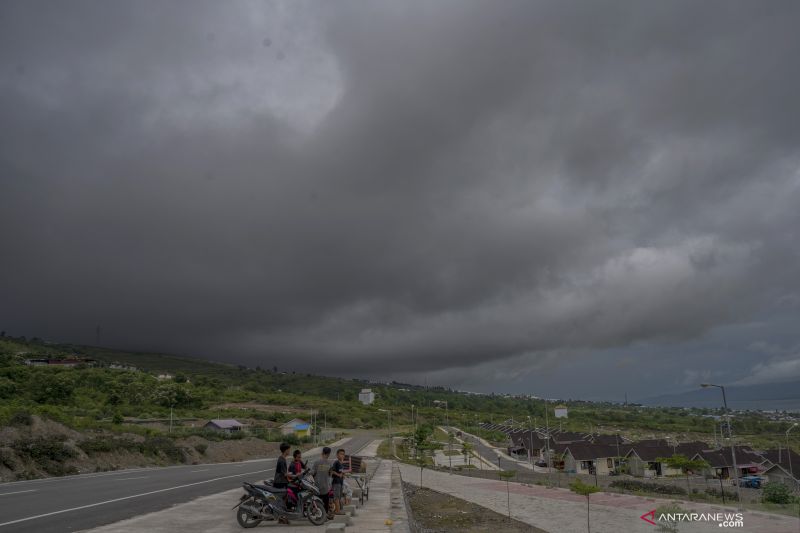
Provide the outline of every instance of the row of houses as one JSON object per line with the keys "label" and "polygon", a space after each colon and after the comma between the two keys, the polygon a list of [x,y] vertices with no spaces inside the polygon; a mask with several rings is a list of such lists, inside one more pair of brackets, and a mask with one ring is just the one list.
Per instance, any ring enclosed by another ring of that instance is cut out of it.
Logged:
{"label": "row of houses", "polygon": [[662,460],[679,454],[691,459],[705,461],[709,466],[702,471],[692,474],[715,478],[728,479],[750,475],[760,475],[771,481],[778,481],[786,483],[800,483],[800,454],[784,448],[761,451],[757,451],[747,446],[735,446],[736,469],[730,447],[715,448],[702,441],[671,443],[663,439],[654,439],[631,441],[618,434],[600,434],[572,432],[540,428],[526,429],[504,424],[480,424],[484,429],[504,433],[509,437],[508,453],[513,457],[547,462],[549,449],[551,463],[554,467],[569,473],[605,475],[624,471],[633,476],[651,478],[680,475],[681,471],[670,467]]}

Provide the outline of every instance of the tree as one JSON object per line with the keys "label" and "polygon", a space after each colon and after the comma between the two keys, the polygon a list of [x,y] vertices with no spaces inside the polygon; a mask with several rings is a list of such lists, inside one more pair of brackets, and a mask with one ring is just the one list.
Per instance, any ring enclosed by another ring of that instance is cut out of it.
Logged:
{"label": "tree", "polygon": [[468,465],[472,464],[471,463],[471,456],[472,448],[473,448],[471,444],[465,441],[464,440],[462,447],[462,452],[465,458],[465,463]]}
{"label": "tree", "polygon": [[587,532],[590,532],[590,495],[600,491],[601,489],[593,485],[585,484],[577,478],[574,483],[570,484],[570,490],[586,497],[587,505]]}
{"label": "tree", "polygon": [[453,432],[449,432],[448,435],[448,453],[450,473],[452,474],[452,447],[455,442],[455,436]]}
{"label": "tree", "polygon": [[507,492],[508,512],[509,522],[511,519],[510,496],[510,488],[509,483],[510,479],[516,475],[516,471],[512,470],[504,471],[500,470],[498,474],[500,478],[506,480]]}
{"label": "tree", "polygon": [[683,455],[678,454],[665,458],[657,458],[656,460],[665,464],[671,468],[681,470],[686,477],[687,485],[687,492],[691,500],[691,490],[689,478],[689,474],[709,467],[708,463],[704,460],[701,459],[695,460],[690,459]]}

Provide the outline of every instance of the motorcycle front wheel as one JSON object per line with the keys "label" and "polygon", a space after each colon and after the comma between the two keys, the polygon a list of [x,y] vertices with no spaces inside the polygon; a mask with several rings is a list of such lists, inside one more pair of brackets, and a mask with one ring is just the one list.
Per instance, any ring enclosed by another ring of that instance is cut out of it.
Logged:
{"label": "motorcycle front wheel", "polygon": [[307,506],[306,512],[308,520],[314,525],[317,526],[323,525],[327,519],[327,514],[322,500],[318,497],[313,497],[309,502]]}
{"label": "motorcycle front wheel", "polygon": [[258,526],[262,520],[262,519],[253,516],[247,509],[240,506],[237,510],[237,520],[240,526],[244,528],[252,528]]}

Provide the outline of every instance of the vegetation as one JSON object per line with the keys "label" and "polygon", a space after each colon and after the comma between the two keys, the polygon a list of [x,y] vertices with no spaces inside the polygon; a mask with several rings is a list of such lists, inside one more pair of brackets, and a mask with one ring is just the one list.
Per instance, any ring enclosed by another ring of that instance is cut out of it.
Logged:
{"label": "vegetation", "polygon": [[660,458],[656,459],[671,468],[680,470],[685,475],[687,484],[687,492],[691,500],[690,474],[702,471],[704,469],[709,467],[708,463],[704,460],[700,459],[696,460],[690,459],[681,454],[677,454],[670,457]]}
{"label": "vegetation", "polygon": [[769,482],[764,485],[762,495],[762,499],[764,503],[785,504],[789,504],[794,502],[797,498],[792,493],[790,488],[782,483],[774,482]]}
{"label": "vegetation", "polygon": [[586,497],[587,507],[587,532],[591,532],[590,523],[590,498],[591,494],[601,491],[600,487],[584,483],[580,479],[576,479],[570,486],[571,491]]}
{"label": "vegetation", "polygon": [[511,478],[515,477],[517,471],[513,470],[503,471],[497,471],[500,478],[506,481],[507,493],[508,516],[509,522],[511,519],[510,493],[510,488],[509,483]]}
{"label": "vegetation", "polygon": [[[328,427],[351,428],[386,428],[387,416],[378,409],[391,410],[393,423],[401,432],[411,425],[411,409],[413,404],[418,426],[436,427],[444,422],[446,401],[450,423],[490,441],[505,444],[505,435],[478,427],[481,422],[516,420],[544,421],[545,401],[529,397],[465,394],[441,387],[425,387],[400,383],[369,383],[364,380],[315,376],[286,367],[284,361],[272,360],[251,368],[171,355],[119,351],[104,348],[47,343],[40,340],[0,336],[0,425],[29,425],[31,414],[55,420],[79,431],[94,430],[150,437],[165,432],[144,423],[168,420],[172,409],[176,431],[183,435],[198,431],[188,429],[179,420],[246,417],[263,424],[264,438],[276,438],[266,432],[270,423],[281,423],[297,416],[307,419],[312,409],[323,415]],[[558,421],[566,431],[622,431],[629,439],[667,435],[689,440],[696,437],[710,442],[716,423],[712,416],[721,412],[713,409],[652,408],[603,402],[565,401],[571,416]],[[738,441],[763,448],[783,443],[790,422],[769,420],[759,413],[736,414]],[[68,369],[25,366],[24,358],[90,358],[98,364]],[[360,388],[371,387],[377,396],[372,406],[364,406],[356,400]],[[239,405],[248,403],[266,406],[290,406],[294,411],[279,409],[248,409],[244,415]],[[800,431],[789,436],[800,444]],[[172,379],[158,379],[159,374],[170,374]],[[136,369],[111,368],[112,364]]]}
{"label": "vegetation", "polygon": [[675,503],[670,503],[656,508],[655,516],[656,524],[657,522],[656,530],[663,533],[678,533],[680,521],[678,518],[680,514],[686,512]]}
{"label": "vegetation", "polygon": [[612,481],[609,486],[613,488],[617,488],[625,491],[649,493],[667,495],[686,495],[687,491],[680,487],[672,485],[626,479]]}

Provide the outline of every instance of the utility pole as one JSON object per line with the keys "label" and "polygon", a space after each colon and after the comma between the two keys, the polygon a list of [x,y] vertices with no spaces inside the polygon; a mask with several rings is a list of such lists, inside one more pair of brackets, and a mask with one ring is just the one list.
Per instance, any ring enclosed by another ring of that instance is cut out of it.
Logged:
{"label": "utility pole", "polygon": [[734,479],[737,492],[737,499],[738,497],[737,507],[740,511],[742,508],[742,502],[739,478],[739,471],[736,459],[734,442],[732,437],[731,422],[731,412],[728,407],[727,403],[725,390],[724,386],[707,383],[705,383],[700,386],[704,388],[712,387],[716,387],[722,390],[724,408],[727,414],[727,420],[728,436],[730,440],[730,445],[732,457],[732,461],[734,470]]}
{"label": "utility pole", "polygon": [[551,471],[551,467],[552,463],[551,458],[551,454],[549,444],[550,437],[549,422],[549,415],[548,411],[547,400],[543,399],[545,406],[546,428],[547,435],[546,446],[547,456],[548,478],[548,486],[552,486]]}
{"label": "utility pole", "polygon": [[530,429],[529,436],[529,444],[527,447],[529,463],[533,472],[532,452],[533,440],[533,426],[531,422],[531,416],[527,416]]}
{"label": "utility pole", "polygon": [[[794,428],[798,426],[798,423],[794,423],[786,432],[786,445],[788,458],[789,470],[790,473],[793,478],[796,477],[792,469],[792,452],[789,446],[789,434]],[[779,461],[780,463],[780,458]]]}
{"label": "utility pole", "polygon": [[171,403],[170,408],[170,418],[169,431],[170,435],[172,433],[173,421],[173,406]]}

